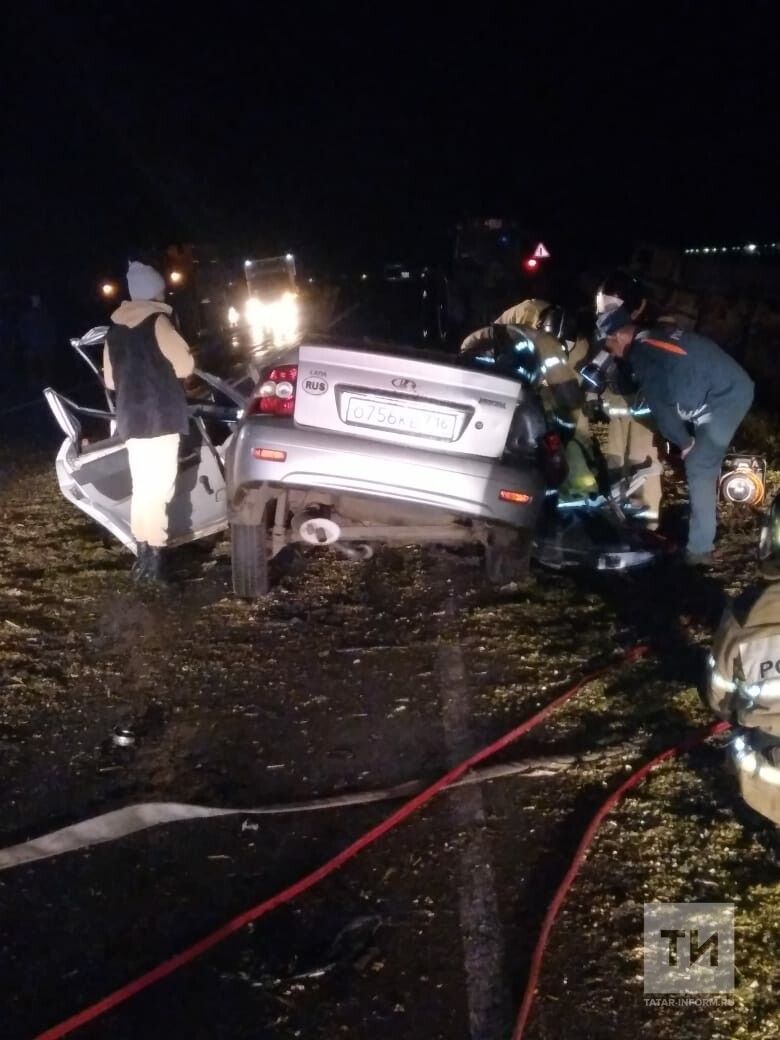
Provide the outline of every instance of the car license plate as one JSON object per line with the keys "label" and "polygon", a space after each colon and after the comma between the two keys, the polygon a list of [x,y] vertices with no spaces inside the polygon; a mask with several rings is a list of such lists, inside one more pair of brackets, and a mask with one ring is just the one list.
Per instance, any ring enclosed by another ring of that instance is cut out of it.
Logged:
{"label": "car license plate", "polygon": [[410,403],[398,403],[383,399],[349,395],[347,403],[345,422],[348,424],[443,440],[451,441],[455,439],[457,415],[453,412],[447,412]]}

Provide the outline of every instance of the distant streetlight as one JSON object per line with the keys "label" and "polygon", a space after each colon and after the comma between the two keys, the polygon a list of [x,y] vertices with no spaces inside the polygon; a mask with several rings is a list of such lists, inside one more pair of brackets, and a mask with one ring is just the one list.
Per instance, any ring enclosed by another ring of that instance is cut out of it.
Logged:
{"label": "distant streetlight", "polygon": [[183,273],[177,270],[172,270],[169,275],[169,279],[172,285],[179,285],[183,282],[184,278]]}
{"label": "distant streetlight", "polygon": [[104,298],[109,299],[114,297],[117,295],[118,289],[116,283],[107,281],[101,284],[100,290]]}

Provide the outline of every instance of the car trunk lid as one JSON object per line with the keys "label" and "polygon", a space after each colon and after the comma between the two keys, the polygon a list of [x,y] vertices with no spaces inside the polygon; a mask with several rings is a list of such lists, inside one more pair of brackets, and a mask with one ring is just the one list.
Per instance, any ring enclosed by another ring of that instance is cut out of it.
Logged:
{"label": "car trunk lid", "polygon": [[296,424],[378,440],[456,454],[501,457],[515,408],[525,393],[521,383],[445,361],[328,345],[304,345],[299,348],[298,371],[294,417]]}

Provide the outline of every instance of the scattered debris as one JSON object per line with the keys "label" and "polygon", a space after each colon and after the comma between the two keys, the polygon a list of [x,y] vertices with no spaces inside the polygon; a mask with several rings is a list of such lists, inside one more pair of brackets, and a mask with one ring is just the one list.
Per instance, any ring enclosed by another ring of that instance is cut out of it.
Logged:
{"label": "scattered debris", "polygon": [[129,747],[134,745],[136,741],[135,733],[130,728],[123,726],[116,726],[113,731],[112,736],[112,743],[118,747]]}

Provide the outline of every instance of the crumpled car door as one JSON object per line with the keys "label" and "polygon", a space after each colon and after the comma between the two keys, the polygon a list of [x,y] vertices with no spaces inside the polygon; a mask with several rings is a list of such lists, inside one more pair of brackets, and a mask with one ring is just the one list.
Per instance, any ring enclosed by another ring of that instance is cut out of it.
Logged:
{"label": "crumpled car door", "polygon": [[[137,550],[130,528],[131,482],[127,450],[120,438],[111,435],[113,413],[83,408],[50,388],[46,388],[44,396],[65,437],[56,458],[56,472],[60,488],[65,498],[107,530],[132,552]],[[168,543],[175,546],[207,537],[227,528],[226,494],[222,456],[226,443],[217,448],[207,433],[202,416],[195,414],[191,420],[189,433],[181,439],[180,464],[174,496],[169,506]],[[88,442],[83,438],[80,416],[105,420],[107,437]]]}

